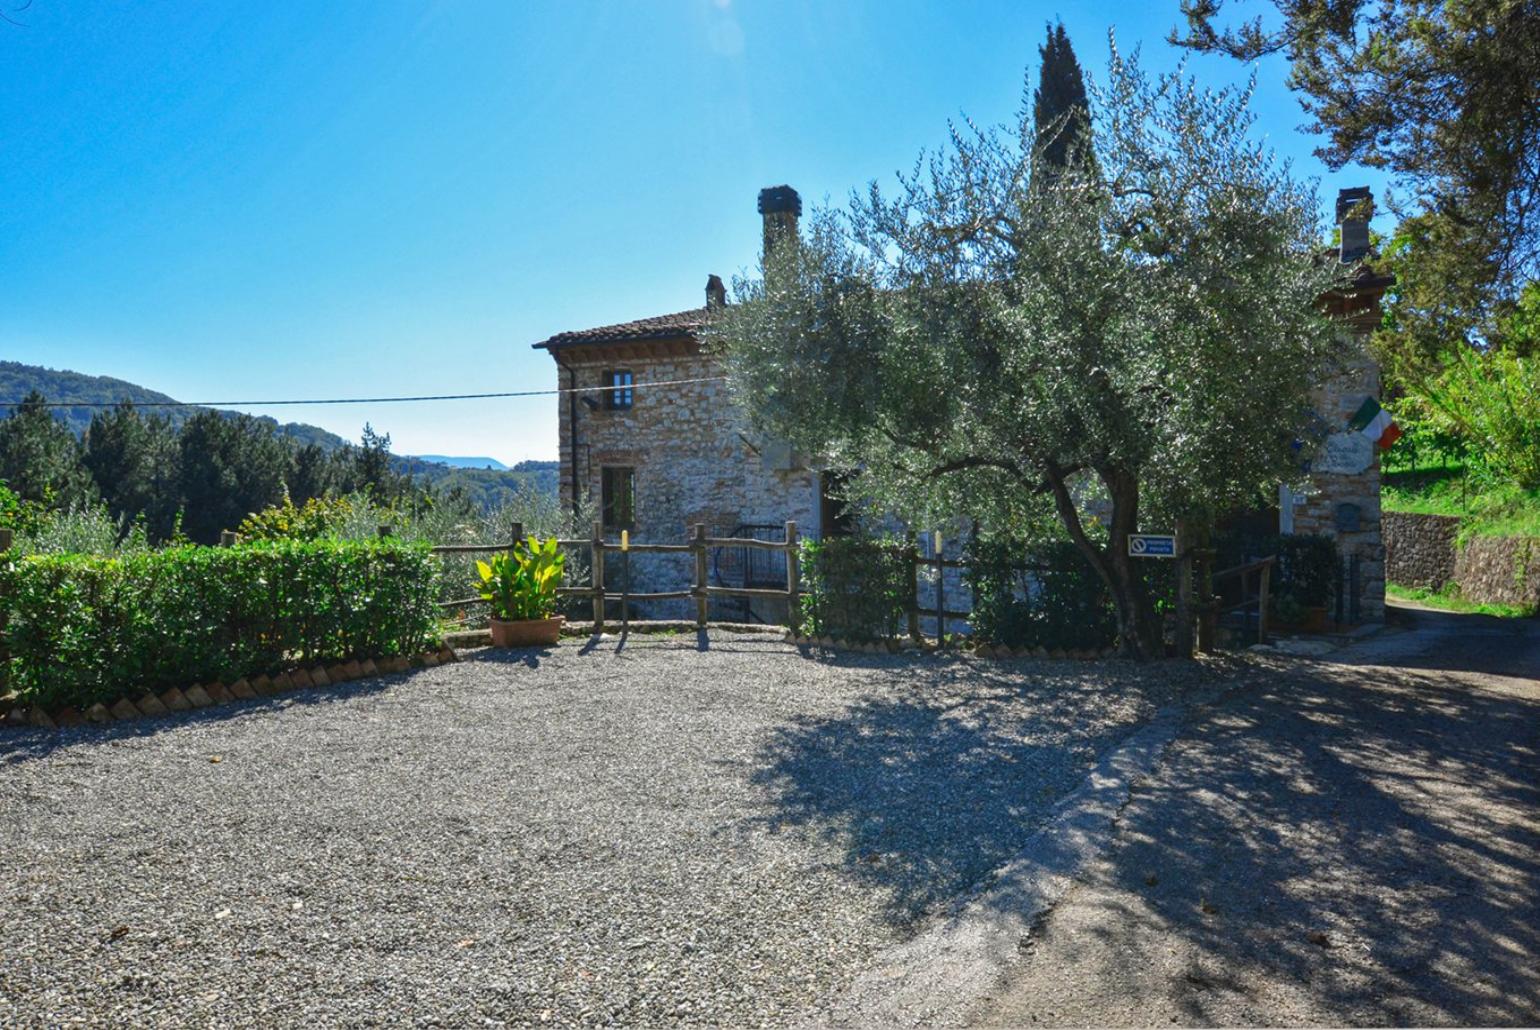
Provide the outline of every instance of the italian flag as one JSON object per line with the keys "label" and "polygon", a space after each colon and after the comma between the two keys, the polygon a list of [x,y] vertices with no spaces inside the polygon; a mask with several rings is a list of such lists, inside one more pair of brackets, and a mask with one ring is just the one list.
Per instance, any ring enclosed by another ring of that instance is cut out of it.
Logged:
{"label": "italian flag", "polygon": [[1389,412],[1382,408],[1373,396],[1366,398],[1349,423],[1349,427],[1361,433],[1380,448],[1388,448],[1402,435],[1402,431]]}

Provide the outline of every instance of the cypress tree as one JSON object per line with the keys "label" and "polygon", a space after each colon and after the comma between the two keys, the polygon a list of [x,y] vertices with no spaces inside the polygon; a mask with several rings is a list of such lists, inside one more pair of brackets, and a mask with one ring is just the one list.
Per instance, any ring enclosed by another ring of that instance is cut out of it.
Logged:
{"label": "cypress tree", "polygon": [[1041,168],[1063,168],[1089,148],[1090,123],[1089,106],[1082,71],[1062,22],[1048,27],[1046,41],[1038,48],[1041,61],[1039,84],[1033,94],[1033,120],[1038,148],[1037,159]]}

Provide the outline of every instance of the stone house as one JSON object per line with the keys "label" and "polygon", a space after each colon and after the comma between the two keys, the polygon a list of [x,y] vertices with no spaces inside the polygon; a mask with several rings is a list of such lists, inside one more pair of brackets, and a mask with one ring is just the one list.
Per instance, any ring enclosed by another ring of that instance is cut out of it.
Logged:
{"label": "stone house", "polygon": [[[795,521],[802,536],[816,538],[844,528],[845,516],[825,473],[781,442],[756,438],[731,399],[720,360],[702,350],[700,332],[727,297],[721,278],[710,275],[701,307],[583,330],[559,333],[533,346],[551,354],[562,387],[559,402],[560,498],[575,515],[587,504],[613,540],[625,529],[636,542],[684,542],[691,524],[704,522],[710,535],[783,539],[785,521]],[[1365,356],[1356,358],[1317,396],[1317,408],[1329,430],[1326,447],[1303,485],[1280,487],[1278,508],[1256,514],[1265,530],[1332,535],[1354,570],[1357,612],[1364,622],[1383,619],[1384,559],[1380,533],[1379,461],[1371,443],[1346,425],[1365,397],[1379,396],[1379,369]],[[1369,190],[1343,190],[1337,205],[1343,243],[1335,259],[1354,266],[1351,288],[1327,300],[1331,312],[1343,320],[1344,343],[1358,355],[1362,338],[1379,322],[1379,302],[1390,282],[1362,265],[1368,251]],[[718,585],[783,586],[784,573],[770,553],[745,549],[714,554],[709,574]],[[796,190],[784,185],[761,190],[757,202],[767,249],[796,234],[802,204]],[[629,568],[635,590],[664,591],[685,588],[692,572],[689,562],[675,555],[636,555]],[[639,609],[648,617],[688,617],[687,602],[664,601]],[[743,617],[782,618],[772,603],[737,613]],[[965,604],[965,584],[949,579],[946,596]],[[961,541],[948,541],[946,552],[953,557]]]}
{"label": "stone house", "polygon": [[[637,542],[677,543],[685,541],[690,524],[705,523],[709,535],[784,539],[784,523],[795,520],[800,536],[818,538],[839,510],[830,499],[819,471],[781,442],[756,438],[731,400],[720,360],[702,351],[700,334],[715,309],[726,303],[726,288],[718,276],[710,275],[702,306],[624,323],[556,334],[534,346],[549,353],[557,366],[560,389],[597,389],[559,395],[560,499],[574,514],[587,502],[612,540],[626,529]],[[714,553],[711,565],[712,580],[725,586],[784,585],[784,564],[777,570],[773,554],[746,549]],[[802,201],[789,185],[761,190],[758,203],[767,247],[796,232]],[[692,572],[687,556],[636,555],[630,570],[637,590],[664,591],[686,587]],[[646,607],[647,616],[685,617],[687,603],[663,601]]]}

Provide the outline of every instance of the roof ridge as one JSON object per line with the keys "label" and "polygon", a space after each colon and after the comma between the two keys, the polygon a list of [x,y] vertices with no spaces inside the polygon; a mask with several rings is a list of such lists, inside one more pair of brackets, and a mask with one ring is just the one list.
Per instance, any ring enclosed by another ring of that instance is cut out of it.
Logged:
{"label": "roof ridge", "polygon": [[591,343],[623,342],[629,340],[658,339],[691,335],[704,326],[709,318],[709,309],[704,306],[696,308],[580,330],[560,332],[532,346],[537,349],[552,349]]}

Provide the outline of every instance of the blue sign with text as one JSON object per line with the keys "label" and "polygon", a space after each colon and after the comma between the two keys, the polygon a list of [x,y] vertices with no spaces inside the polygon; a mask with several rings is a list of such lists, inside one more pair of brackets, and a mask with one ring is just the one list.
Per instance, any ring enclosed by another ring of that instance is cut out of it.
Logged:
{"label": "blue sign with text", "polygon": [[1176,543],[1174,534],[1129,534],[1128,539],[1128,555],[1136,557],[1175,558],[1176,554]]}

